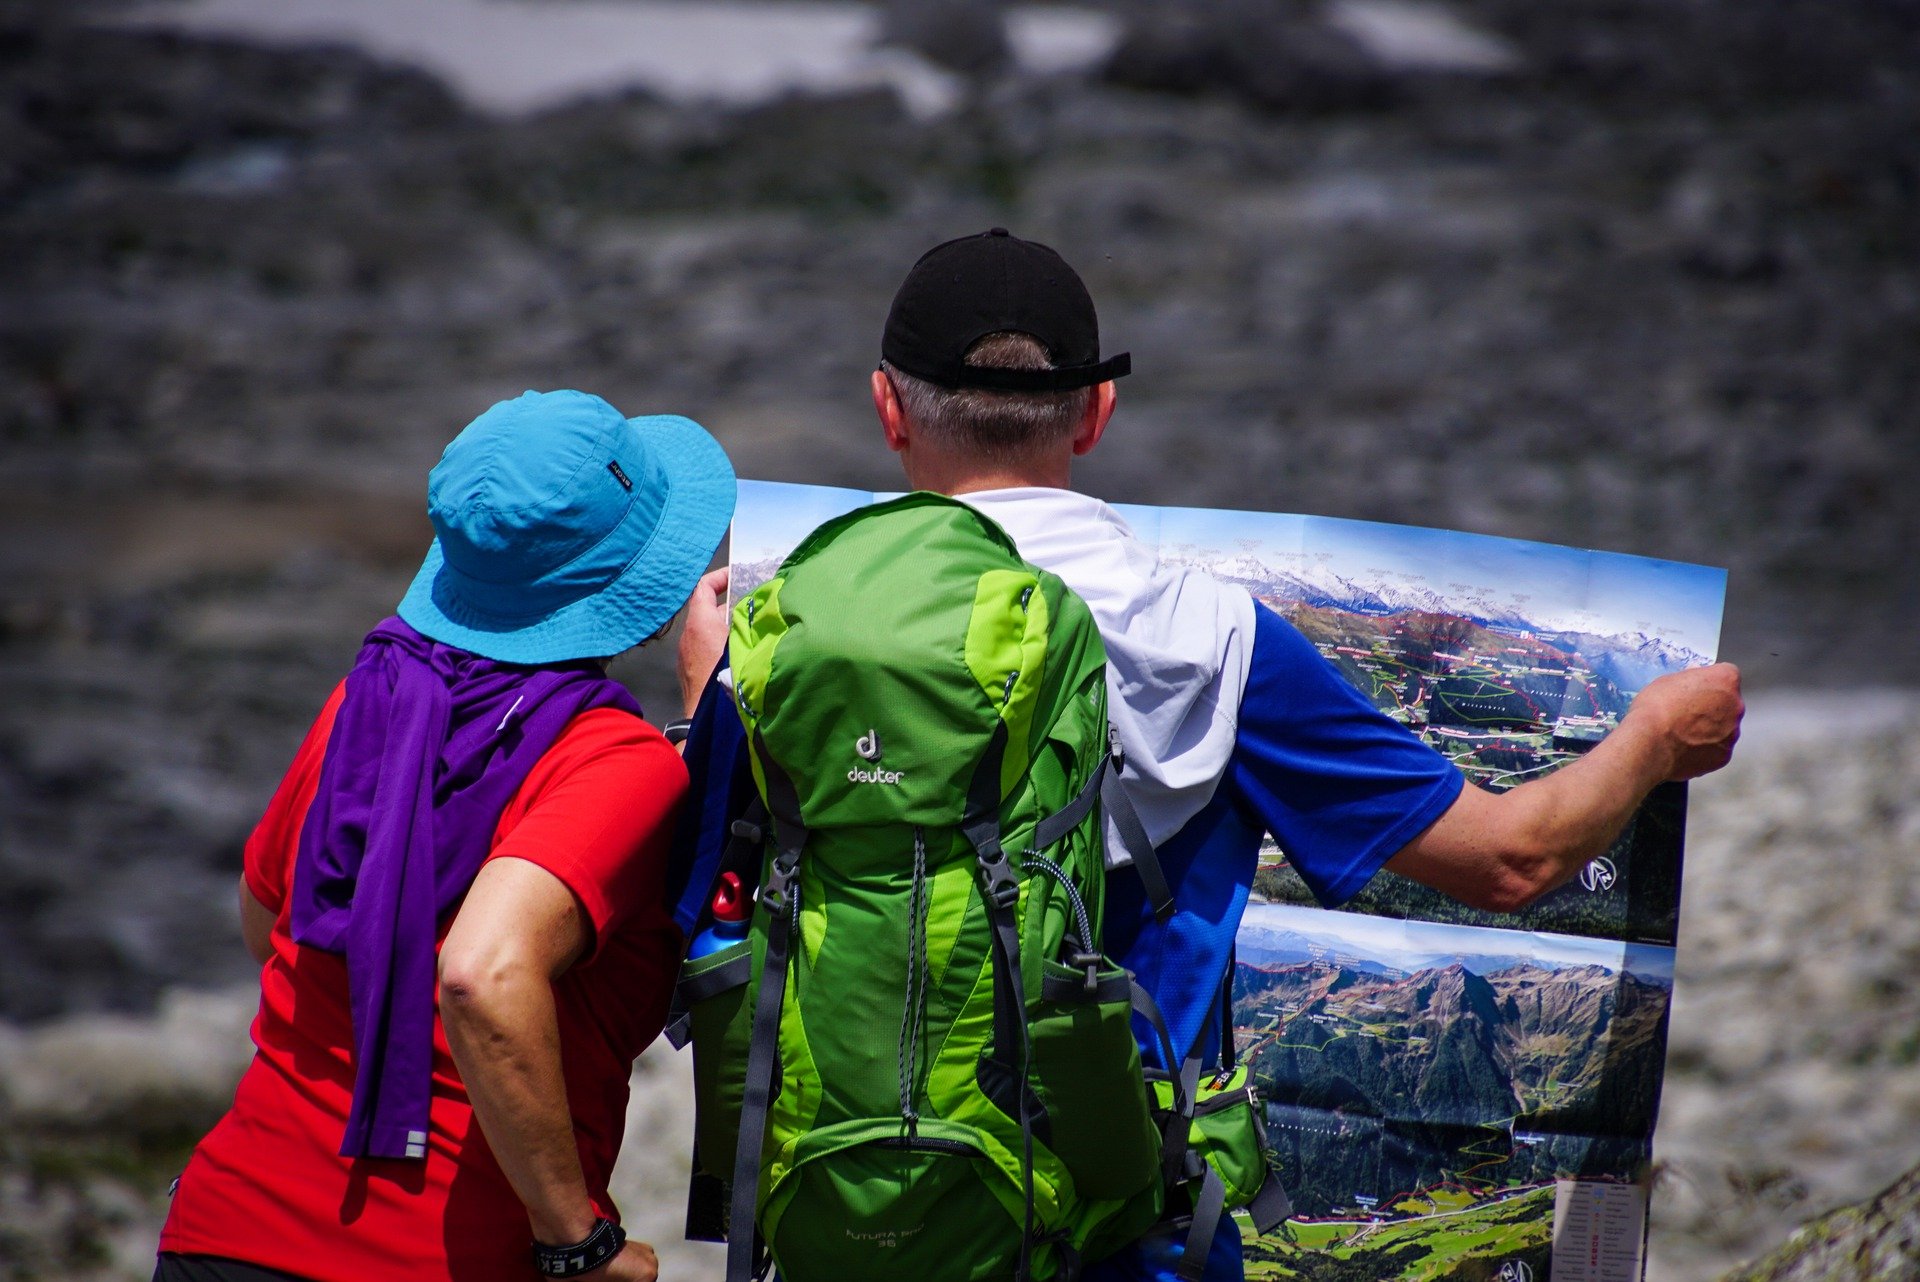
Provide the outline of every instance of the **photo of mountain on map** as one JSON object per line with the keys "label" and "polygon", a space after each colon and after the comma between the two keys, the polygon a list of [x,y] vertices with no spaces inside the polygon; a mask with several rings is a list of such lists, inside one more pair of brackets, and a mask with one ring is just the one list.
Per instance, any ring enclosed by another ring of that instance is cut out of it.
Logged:
{"label": "photo of mountain on map", "polygon": [[743,600],[775,574],[781,563],[809,533],[828,520],[863,506],[900,496],[895,493],[741,479],[738,483],[738,495],[730,539],[730,605]]}
{"label": "photo of mountain on map", "polygon": [[[1711,663],[1718,646],[1725,571],[1701,566],[1455,532],[1332,518],[1198,508],[1157,508],[1120,504],[1114,508],[1169,563],[1191,565],[1241,587],[1294,624],[1336,668],[1379,707],[1454,761],[1473,784],[1497,791],[1549,771],[1596,745],[1623,716],[1640,687],[1665,672]],[[1350,911],[1672,944],[1677,920],[1685,811],[1684,784],[1659,787],[1616,842],[1579,877],[1514,917],[1483,912],[1389,873],[1380,874],[1346,907]],[[734,531],[732,596],[737,602],[772,575],[786,554],[821,521],[894,494],[743,481]],[[1254,890],[1263,900],[1310,905],[1316,901],[1270,842]]]}
{"label": "photo of mountain on map", "polygon": [[[1595,745],[1618,722],[1641,687],[1663,673],[1711,662],[1717,647],[1725,572],[1705,567],[1453,532],[1328,518],[1192,509],[1119,508],[1139,534],[1157,543],[1164,561],[1193,565],[1240,586],[1287,619],[1373,703],[1453,760],[1472,783],[1496,792],[1553,769]],[[1347,908],[1353,911],[1671,944],[1677,918],[1685,801],[1683,785],[1660,788],[1612,847],[1576,879],[1515,918],[1477,911],[1391,874],[1380,875]],[[1271,843],[1255,888],[1262,899],[1308,905],[1315,901]]]}
{"label": "photo of mountain on map", "polygon": [[[1296,1282],[1441,1282],[1446,1279],[1552,1278],[1556,1233],[1613,1262],[1582,1282],[1638,1282],[1651,1142],[1664,1065],[1685,825],[1684,786],[1658,788],[1613,847],[1571,882],[1517,915],[1486,913],[1384,872],[1338,911],[1319,906],[1270,841],[1239,934],[1231,994],[1235,1043],[1263,1100],[1270,1158],[1296,1210],[1279,1230],[1247,1241],[1248,1277]],[[1115,505],[1127,524],[1168,563],[1192,565],[1245,590],[1290,621],[1373,704],[1450,758],[1473,786],[1499,791],[1555,769],[1596,745],[1625,716],[1636,692],[1663,673],[1711,662],[1717,649],[1726,574],[1706,567],[1428,529],[1284,514]],[[820,522],[890,494],[742,481],[732,541],[734,600],[751,593]]]}
{"label": "photo of mountain on map", "polygon": [[1635,1182],[1645,1173],[1664,1060],[1674,950],[1573,937],[1389,919],[1281,905],[1253,905],[1239,931],[1232,1003],[1236,1046],[1264,1093],[1270,1155],[1296,1210],[1287,1231],[1248,1243],[1253,1277],[1347,1277],[1327,1261],[1366,1266],[1365,1278],[1446,1277],[1463,1252],[1488,1261],[1518,1258],[1547,1246],[1556,1191],[1563,1180]]}

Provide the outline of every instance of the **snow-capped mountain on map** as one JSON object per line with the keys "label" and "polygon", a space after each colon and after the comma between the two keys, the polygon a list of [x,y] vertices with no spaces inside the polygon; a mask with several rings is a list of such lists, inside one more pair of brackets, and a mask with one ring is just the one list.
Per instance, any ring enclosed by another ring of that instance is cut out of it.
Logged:
{"label": "snow-capped mountain on map", "polygon": [[1356,973],[1378,976],[1399,975],[1402,971],[1377,960],[1346,955],[1324,943],[1290,930],[1261,930],[1257,928],[1243,928],[1236,938],[1236,957],[1241,964],[1262,968],[1304,965],[1313,963],[1336,964]]}
{"label": "snow-capped mountain on map", "polygon": [[1376,618],[1413,613],[1456,617],[1499,633],[1528,636],[1562,651],[1585,657],[1595,671],[1628,692],[1636,691],[1658,675],[1706,661],[1695,652],[1641,632],[1614,634],[1577,631],[1527,618],[1511,608],[1465,596],[1449,597],[1419,582],[1353,578],[1308,567],[1277,569],[1248,553],[1222,559],[1167,554],[1168,563],[1194,566],[1225,582],[1242,586],[1257,597]]}
{"label": "snow-capped mountain on map", "polygon": [[1588,659],[1594,671],[1607,678],[1623,690],[1636,691],[1653,679],[1666,673],[1707,662],[1707,658],[1691,650],[1642,633],[1631,633],[1596,637],[1586,636],[1576,638],[1580,652]]}

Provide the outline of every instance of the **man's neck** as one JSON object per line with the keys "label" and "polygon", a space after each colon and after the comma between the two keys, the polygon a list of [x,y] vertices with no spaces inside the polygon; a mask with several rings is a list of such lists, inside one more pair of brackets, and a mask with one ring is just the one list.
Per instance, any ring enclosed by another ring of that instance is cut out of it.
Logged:
{"label": "man's neck", "polygon": [[951,496],[989,490],[1036,487],[1070,489],[1070,457],[1029,460],[1015,463],[990,463],[917,453],[903,460],[909,486],[917,490],[928,490]]}

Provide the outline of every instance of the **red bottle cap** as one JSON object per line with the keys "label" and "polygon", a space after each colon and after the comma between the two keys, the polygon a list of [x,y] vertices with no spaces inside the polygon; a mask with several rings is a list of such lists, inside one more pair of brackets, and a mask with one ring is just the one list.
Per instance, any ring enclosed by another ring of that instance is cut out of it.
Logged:
{"label": "red bottle cap", "polygon": [[720,874],[711,905],[713,918],[718,921],[729,922],[745,921],[751,914],[752,901],[745,891],[742,881],[737,872],[727,871]]}

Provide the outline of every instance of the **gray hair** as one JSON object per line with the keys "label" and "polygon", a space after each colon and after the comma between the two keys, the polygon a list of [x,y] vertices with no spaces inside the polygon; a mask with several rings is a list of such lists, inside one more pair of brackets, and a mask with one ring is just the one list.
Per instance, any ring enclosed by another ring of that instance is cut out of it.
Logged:
{"label": "gray hair", "polygon": [[[943,446],[1000,463],[1023,462],[1036,451],[1069,438],[1083,416],[1092,388],[1034,392],[1015,392],[974,388],[944,388],[881,362],[900,400],[907,419]],[[1041,342],[1022,332],[1000,331],[978,339],[964,355],[966,364],[986,368],[1013,369],[1052,369],[1054,365]]]}

